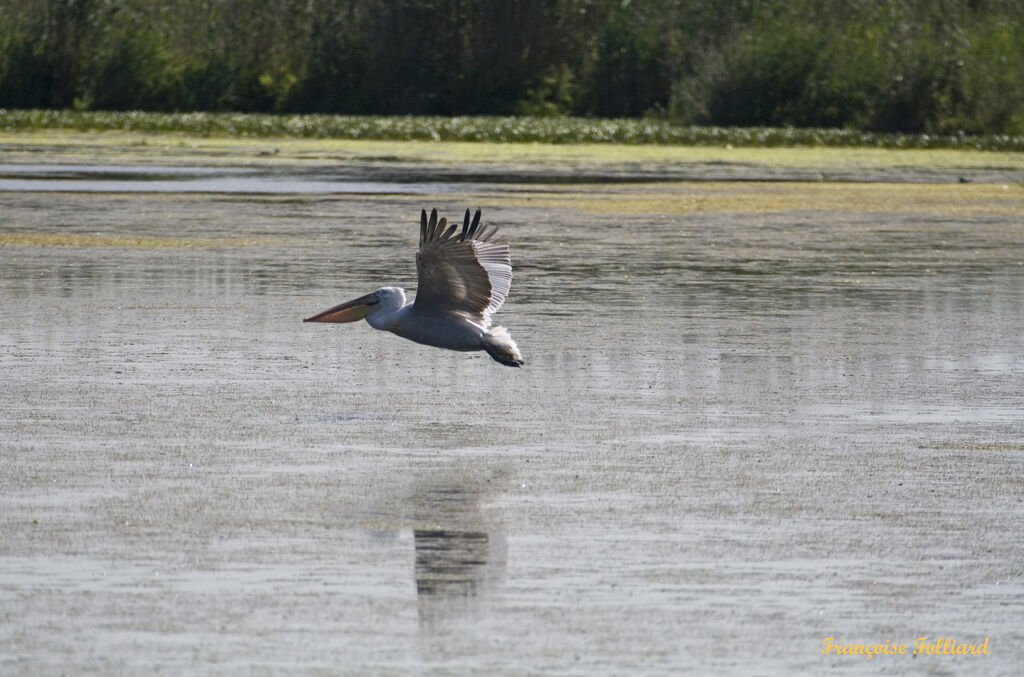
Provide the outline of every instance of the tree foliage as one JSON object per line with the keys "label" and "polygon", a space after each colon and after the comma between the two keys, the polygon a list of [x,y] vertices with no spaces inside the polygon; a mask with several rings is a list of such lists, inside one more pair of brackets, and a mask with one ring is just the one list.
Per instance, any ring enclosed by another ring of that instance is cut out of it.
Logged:
{"label": "tree foliage", "polygon": [[787,125],[930,133],[1024,133],[1024,0],[948,0],[942,4],[905,0],[334,0],[37,0],[0,0],[0,107],[51,109],[449,115],[579,115],[599,117],[658,117],[692,125]]}

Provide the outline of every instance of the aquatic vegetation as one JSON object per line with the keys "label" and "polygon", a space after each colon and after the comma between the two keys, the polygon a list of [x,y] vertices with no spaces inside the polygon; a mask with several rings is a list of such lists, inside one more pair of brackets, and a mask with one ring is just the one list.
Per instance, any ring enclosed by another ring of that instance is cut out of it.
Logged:
{"label": "aquatic vegetation", "polygon": [[110,112],[55,110],[0,110],[0,129],[7,132],[56,129],[86,131],[117,131],[253,138],[281,137],[360,140],[510,142],[565,144],[604,144],[742,147],[858,147],[900,149],[964,149],[994,151],[1024,151],[1024,135],[982,135],[886,134],[827,128],[682,126],[660,119],[599,119],[568,117],[498,116],[370,116],[314,114],[292,115],[192,112],[188,113]]}
{"label": "aquatic vegetation", "polygon": [[584,192],[575,187],[546,186],[537,190],[526,190],[491,201],[497,204],[516,206],[568,208],[594,214],[669,214],[699,212],[712,213],[760,213],[802,210],[822,210],[824,204],[832,211],[902,214],[910,213],[967,216],[990,215],[1024,215],[1024,186],[1002,184],[973,184],[842,182],[665,182],[646,184],[594,184]]}
{"label": "aquatic vegetation", "polygon": [[200,248],[253,246],[274,242],[268,238],[238,237],[173,237],[129,236],[71,233],[16,233],[0,233],[0,246],[60,246],[83,247],[150,248]]}

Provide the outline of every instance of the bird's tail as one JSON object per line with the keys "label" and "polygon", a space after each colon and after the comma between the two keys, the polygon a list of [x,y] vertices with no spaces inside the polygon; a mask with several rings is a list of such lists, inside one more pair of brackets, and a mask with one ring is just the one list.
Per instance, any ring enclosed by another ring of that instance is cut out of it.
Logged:
{"label": "bird's tail", "polygon": [[521,367],[524,363],[521,354],[515,342],[504,327],[498,326],[489,330],[483,337],[483,347],[492,358],[503,365],[514,367]]}

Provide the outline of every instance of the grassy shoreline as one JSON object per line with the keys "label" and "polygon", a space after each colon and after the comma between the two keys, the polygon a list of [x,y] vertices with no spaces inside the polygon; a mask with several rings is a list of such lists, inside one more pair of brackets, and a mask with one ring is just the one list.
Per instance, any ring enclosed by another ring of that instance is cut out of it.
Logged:
{"label": "grassy shoreline", "polygon": [[897,149],[854,147],[839,148],[802,146],[790,147],[653,145],[601,143],[566,144],[447,141],[420,141],[197,135],[182,132],[86,131],[59,129],[0,131],[0,163],[29,164],[45,163],[86,164],[104,163],[230,166],[334,166],[347,163],[376,163],[442,168],[457,165],[469,172],[474,167],[503,166],[522,170],[540,168],[577,170],[583,168],[677,167],[687,165],[764,167],[829,172],[874,168],[883,170],[920,168],[969,172],[995,169],[1012,174],[1024,172],[1024,152],[945,149]]}
{"label": "grassy shoreline", "polygon": [[934,149],[1009,152],[1024,152],[1024,136],[999,135],[967,136],[877,134],[841,129],[703,127],[674,125],[666,121],[653,119],[598,119],[563,117],[487,117],[288,115],[217,113],[84,112],[63,110],[0,110],[0,134],[52,130],[95,132],[115,131],[154,134],[182,134],[199,137],[279,138],[396,141],[536,143],[559,145],[602,144],[739,148],[861,148],[904,150]]}

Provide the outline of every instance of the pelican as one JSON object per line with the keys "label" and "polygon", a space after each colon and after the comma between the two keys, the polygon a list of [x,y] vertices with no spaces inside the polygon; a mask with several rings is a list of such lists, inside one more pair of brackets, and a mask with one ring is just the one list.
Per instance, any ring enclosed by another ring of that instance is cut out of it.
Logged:
{"label": "pelican", "polygon": [[310,322],[345,323],[364,319],[373,327],[425,345],[460,351],[485,351],[498,363],[519,368],[524,362],[518,347],[507,330],[500,326],[491,327],[491,317],[503,304],[511,287],[512,271],[509,244],[503,237],[496,237],[497,226],[480,226],[481,212],[478,208],[472,220],[467,208],[460,233],[456,224],[448,226],[446,218],[439,218],[435,208],[428,219],[425,210],[421,210],[419,249],[417,257],[418,286],[415,301],[407,303],[404,289],[397,287],[383,287],[371,293],[328,309],[304,320]]}

